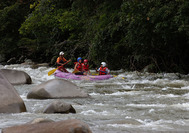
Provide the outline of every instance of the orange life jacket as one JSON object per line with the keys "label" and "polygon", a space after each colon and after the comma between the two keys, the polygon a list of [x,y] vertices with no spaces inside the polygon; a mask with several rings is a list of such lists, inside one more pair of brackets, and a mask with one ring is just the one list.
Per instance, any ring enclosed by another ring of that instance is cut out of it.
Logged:
{"label": "orange life jacket", "polygon": [[[58,57],[56,63],[63,63],[67,61],[64,57]],[[57,64],[57,66],[62,66],[58,64]]]}
{"label": "orange life jacket", "polygon": [[89,69],[89,65],[87,64],[86,66],[83,62],[82,65],[84,71],[88,71]]}
{"label": "orange life jacket", "polygon": [[106,71],[107,67],[100,67],[99,75],[106,75],[108,73]]}

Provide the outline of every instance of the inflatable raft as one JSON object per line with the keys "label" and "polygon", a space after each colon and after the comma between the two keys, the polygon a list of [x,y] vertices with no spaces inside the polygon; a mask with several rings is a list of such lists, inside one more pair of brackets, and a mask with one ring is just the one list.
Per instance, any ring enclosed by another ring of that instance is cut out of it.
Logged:
{"label": "inflatable raft", "polygon": [[104,80],[114,77],[111,75],[95,75],[97,76],[88,75],[84,76],[86,75],[76,75],[72,73],[68,73],[62,72],[58,70],[56,70],[54,74],[55,76],[55,77],[68,79],[79,80],[89,80],[93,81],[100,80]]}

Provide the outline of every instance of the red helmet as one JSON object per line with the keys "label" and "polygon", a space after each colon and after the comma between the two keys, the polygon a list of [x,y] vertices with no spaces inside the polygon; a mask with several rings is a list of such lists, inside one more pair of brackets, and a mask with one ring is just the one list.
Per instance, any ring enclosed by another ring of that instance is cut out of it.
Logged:
{"label": "red helmet", "polygon": [[88,63],[88,60],[86,59],[85,58],[84,63]]}

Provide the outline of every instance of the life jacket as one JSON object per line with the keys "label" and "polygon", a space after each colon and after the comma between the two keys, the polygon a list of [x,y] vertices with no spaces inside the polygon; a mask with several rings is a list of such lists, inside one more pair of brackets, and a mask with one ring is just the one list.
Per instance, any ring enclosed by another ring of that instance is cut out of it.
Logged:
{"label": "life jacket", "polygon": [[89,64],[85,65],[83,62],[82,65],[84,71],[88,71],[89,69]]}
{"label": "life jacket", "polygon": [[82,71],[82,63],[78,63],[77,67],[76,68],[77,70]]}
{"label": "life jacket", "polygon": [[100,67],[99,75],[106,75],[108,73],[105,73],[107,68],[108,67]]}
{"label": "life jacket", "polygon": [[[66,62],[66,60],[63,56],[63,58],[59,57],[57,59],[57,63],[62,63]],[[62,66],[58,64],[57,64],[57,66]]]}

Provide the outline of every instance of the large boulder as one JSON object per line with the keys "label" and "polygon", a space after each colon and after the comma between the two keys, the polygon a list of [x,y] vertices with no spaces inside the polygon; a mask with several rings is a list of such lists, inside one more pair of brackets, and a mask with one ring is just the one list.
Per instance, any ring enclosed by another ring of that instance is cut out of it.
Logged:
{"label": "large boulder", "polygon": [[28,74],[23,71],[14,70],[8,69],[1,69],[1,70],[4,75],[8,80],[11,84],[15,85],[22,84],[31,84],[32,82],[31,78]]}
{"label": "large boulder", "polygon": [[30,99],[48,99],[65,98],[84,98],[89,97],[89,95],[81,90],[80,90],[78,86],[77,86],[71,82],[66,80],[60,79],[53,79],[51,80],[50,80],[32,88],[30,92],[28,93],[27,98]]}
{"label": "large boulder", "polygon": [[49,105],[43,112],[44,113],[60,113],[64,114],[71,113],[76,113],[75,109],[71,106],[73,105],[67,103],[58,101],[55,101]]}
{"label": "large boulder", "polygon": [[17,126],[6,128],[2,130],[2,133],[92,133],[92,132],[89,128],[87,124],[84,123],[79,120],[75,119],[70,119],[72,120],[68,120],[56,122],[39,123],[33,124],[28,124]]}
{"label": "large boulder", "polygon": [[15,89],[9,82],[4,75],[3,76],[1,69],[0,71],[0,95],[1,93],[0,100],[0,113],[15,113],[26,112],[26,108],[24,103]]}

